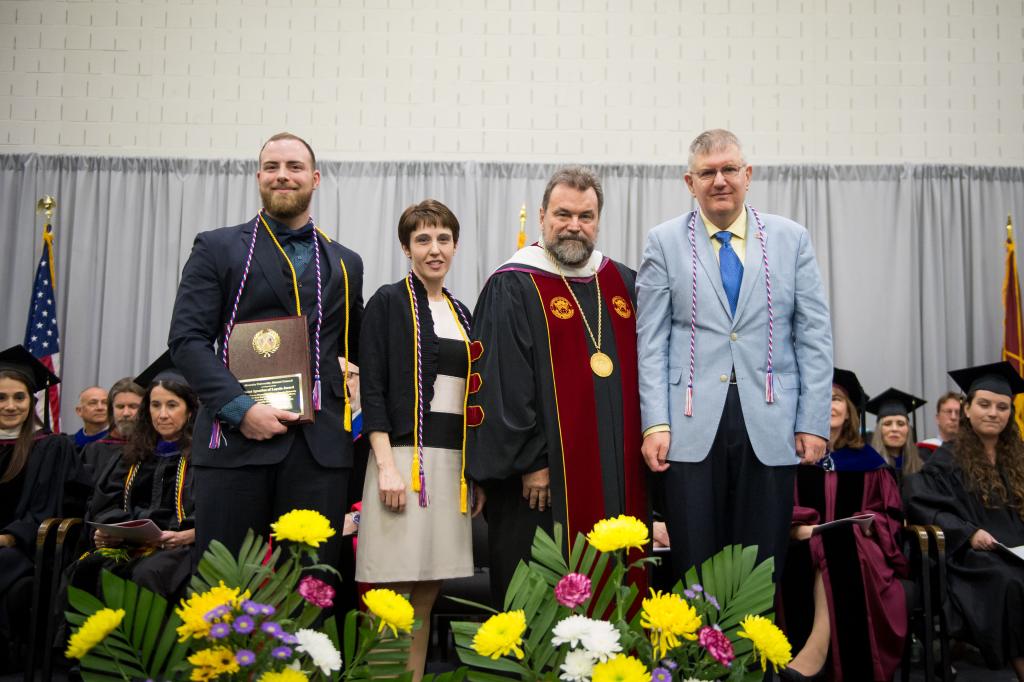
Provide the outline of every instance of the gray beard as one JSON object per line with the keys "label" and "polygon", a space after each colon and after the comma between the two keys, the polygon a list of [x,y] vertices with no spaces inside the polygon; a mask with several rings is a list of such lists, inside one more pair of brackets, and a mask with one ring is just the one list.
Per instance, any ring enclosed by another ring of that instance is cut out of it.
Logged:
{"label": "gray beard", "polygon": [[123,437],[128,438],[134,430],[137,423],[133,420],[124,420],[115,422],[116,428],[119,434]]}
{"label": "gray beard", "polygon": [[545,242],[545,247],[555,260],[561,264],[570,267],[579,267],[588,261],[593,251],[593,245],[583,240],[571,238],[556,238],[553,243]]}

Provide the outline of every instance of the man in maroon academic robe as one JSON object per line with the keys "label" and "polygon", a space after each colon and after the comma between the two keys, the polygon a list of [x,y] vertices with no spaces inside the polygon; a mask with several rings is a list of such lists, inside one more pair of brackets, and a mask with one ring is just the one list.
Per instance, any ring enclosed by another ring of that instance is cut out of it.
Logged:
{"label": "man in maroon academic robe", "polygon": [[499,604],[520,559],[528,559],[536,528],[552,532],[554,522],[561,524],[565,549],[601,519],[627,513],[647,521],[637,382],[634,271],[594,250],[603,198],[599,179],[588,169],[573,167],[559,170],[547,184],[540,212],[542,241],[522,248],[489,278],[478,301],[473,321],[475,374],[468,403],[467,475],[485,489],[492,593]]}

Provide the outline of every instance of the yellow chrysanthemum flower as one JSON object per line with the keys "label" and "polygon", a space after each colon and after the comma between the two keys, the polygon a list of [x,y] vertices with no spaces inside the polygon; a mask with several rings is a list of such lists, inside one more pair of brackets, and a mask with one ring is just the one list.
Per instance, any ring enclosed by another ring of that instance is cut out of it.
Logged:
{"label": "yellow chrysanthemum flower", "polygon": [[297,542],[315,548],[335,534],[335,530],[331,527],[329,520],[321,513],[313,510],[297,509],[284,514],[275,522],[271,524],[272,536],[277,540]]}
{"label": "yellow chrysanthemum flower", "polygon": [[227,588],[223,582],[203,593],[194,593],[181,603],[176,612],[183,622],[177,629],[180,643],[192,637],[197,639],[205,636],[209,633],[212,623],[205,619],[206,614],[218,607],[224,605],[230,605],[232,609],[238,608],[241,602],[249,598],[251,594],[247,591],[239,595],[239,588]]}
{"label": "yellow chrysanthemum flower", "polygon": [[94,613],[74,632],[70,638],[66,652],[68,658],[81,659],[93,648],[102,641],[115,629],[119,626],[125,615],[125,611],[121,609],[116,610],[105,608]]}
{"label": "yellow chrysanthemum flower", "polygon": [[194,682],[204,682],[215,679],[221,675],[237,673],[241,668],[235,658],[234,652],[227,647],[219,646],[197,651],[187,659],[194,666],[190,679]]}
{"label": "yellow chrysanthemum flower", "polygon": [[398,630],[410,632],[414,624],[414,609],[406,598],[389,589],[374,589],[369,591],[364,595],[363,600],[366,605],[373,614],[381,620],[377,631],[381,633],[386,626],[390,628],[394,636],[398,635]]}
{"label": "yellow chrysanthemum flower", "polygon": [[678,595],[673,593],[662,593],[652,589],[650,597],[642,601],[641,626],[651,631],[650,636],[656,658],[664,657],[666,652],[679,646],[681,637],[690,640],[697,640],[697,630],[701,627],[702,621],[695,608]]}
{"label": "yellow chrysanthemum flower", "polygon": [[782,631],[769,619],[762,616],[748,615],[740,623],[741,629],[737,634],[752,641],[755,655],[760,656],[760,664],[763,671],[768,672],[767,663],[771,663],[776,672],[782,667],[786,666],[792,660],[791,645]]}
{"label": "yellow chrysanthemum flower", "polygon": [[303,671],[289,668],[285,668],[277,672],[266,672],[259,677],[258,682],[303,682],[309,679]]}
{"label": "yellow chrysanthemum flower", "polygon": [[650,682],[651,674],[642,662],[634,657],[620,654],[607,661],[595,664],[591,675],[592,682]]}
{"label": "yellow chrysanthemum flower", "polygon": [[598,550],[602,552],[608,552],[631,548],[641,548],[649,542],[648,529],[645,523],[634,517],[623,515],[598,521],[587,536],[588,542]]}
{"label": "yellow chrysanthemum flower", "polygon": [[474,651],[482,656],[487,656],[494,660],[500,657],[514,653],[517,658],[521,659],[525,656],[521,646],[526,627],[525,613],[522,609],[493,615],[481,625],[474,637],[472,644]]}

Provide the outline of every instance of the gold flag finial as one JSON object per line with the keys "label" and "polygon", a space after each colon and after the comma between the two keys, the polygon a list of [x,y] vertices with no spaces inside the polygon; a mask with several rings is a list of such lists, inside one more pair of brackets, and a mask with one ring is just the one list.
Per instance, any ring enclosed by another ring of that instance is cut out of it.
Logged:
{"label": "gold flag finial", "polygon": [[1012,242],[1013,240],[1012,218],[1012,214],[1008,213],[1006,226],[1007,236],[1008,241]]}
{"label": "gold flag finial", "polygon": [[524,247],[526,242],[526,235],[525,226],[527,214],[526,209],[526,204],[524,203],[521,207],[519,218],[520,222],[520,226],[517,241],[517,249],[520,249]]}
{"label": "gold flag finial", "polygon": [[45,214],[46,224],[49,225],[52,219],[55,208],[56,210],[57,204],[56,199],[51,195],[45,195],[37,201],[36,210],[36,214]]}

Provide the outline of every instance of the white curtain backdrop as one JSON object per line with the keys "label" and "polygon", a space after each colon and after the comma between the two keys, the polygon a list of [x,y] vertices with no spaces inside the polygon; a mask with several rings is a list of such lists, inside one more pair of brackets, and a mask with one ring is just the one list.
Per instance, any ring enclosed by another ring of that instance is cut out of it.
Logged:
{"label": "white curtain backdrop", "polygon": [[[1001,292],[1006,214],[1024,218],[1024,168],[923,165],[786,165],[756,167],[748,201],[763,212],[787,215],[809,228],[829,294],[833,318],[836,364],[856,371],[871,395],[893,385],[932,400],[949,386],[945,370],[998,359],[1002,330]],[[55,219],[58,311],[62,337],[65,426],[73,431],[76,394],[89,384],[109,385],[122,376],[135,374],[164,349],[177,281],[196,232],[252,219],[260,203],[254,176],[257,161],[18,155],[0,155],[0,218],[3,222],[2,284],[7,304],[1,314],[3,347],[23,341],[33,274],[41,248],[40,221],[33,211],[38,197],[52,193],[59,203]],[[361,253],[366,268],[365,299],[381,284],[400,278],[407,268],[394,231],[403,208],[430,196],[447,204],[458,216],[462,229],[457,257],[447,285],[471,306],[488,274],[514,250],[520,205],[527,204],[529,240],[537,238],[539,202],[548,177],[557,167],[548,164],[457,162],[323,162],[313,210],[320,229]],[[604,182],[605,202],[598,245],[602,251],[636,269],[649,228],[691,208],[692,200],[682,181],[682,166],[595,165]],[[933,404],[918,415],[926,436],[933,433]]]}

